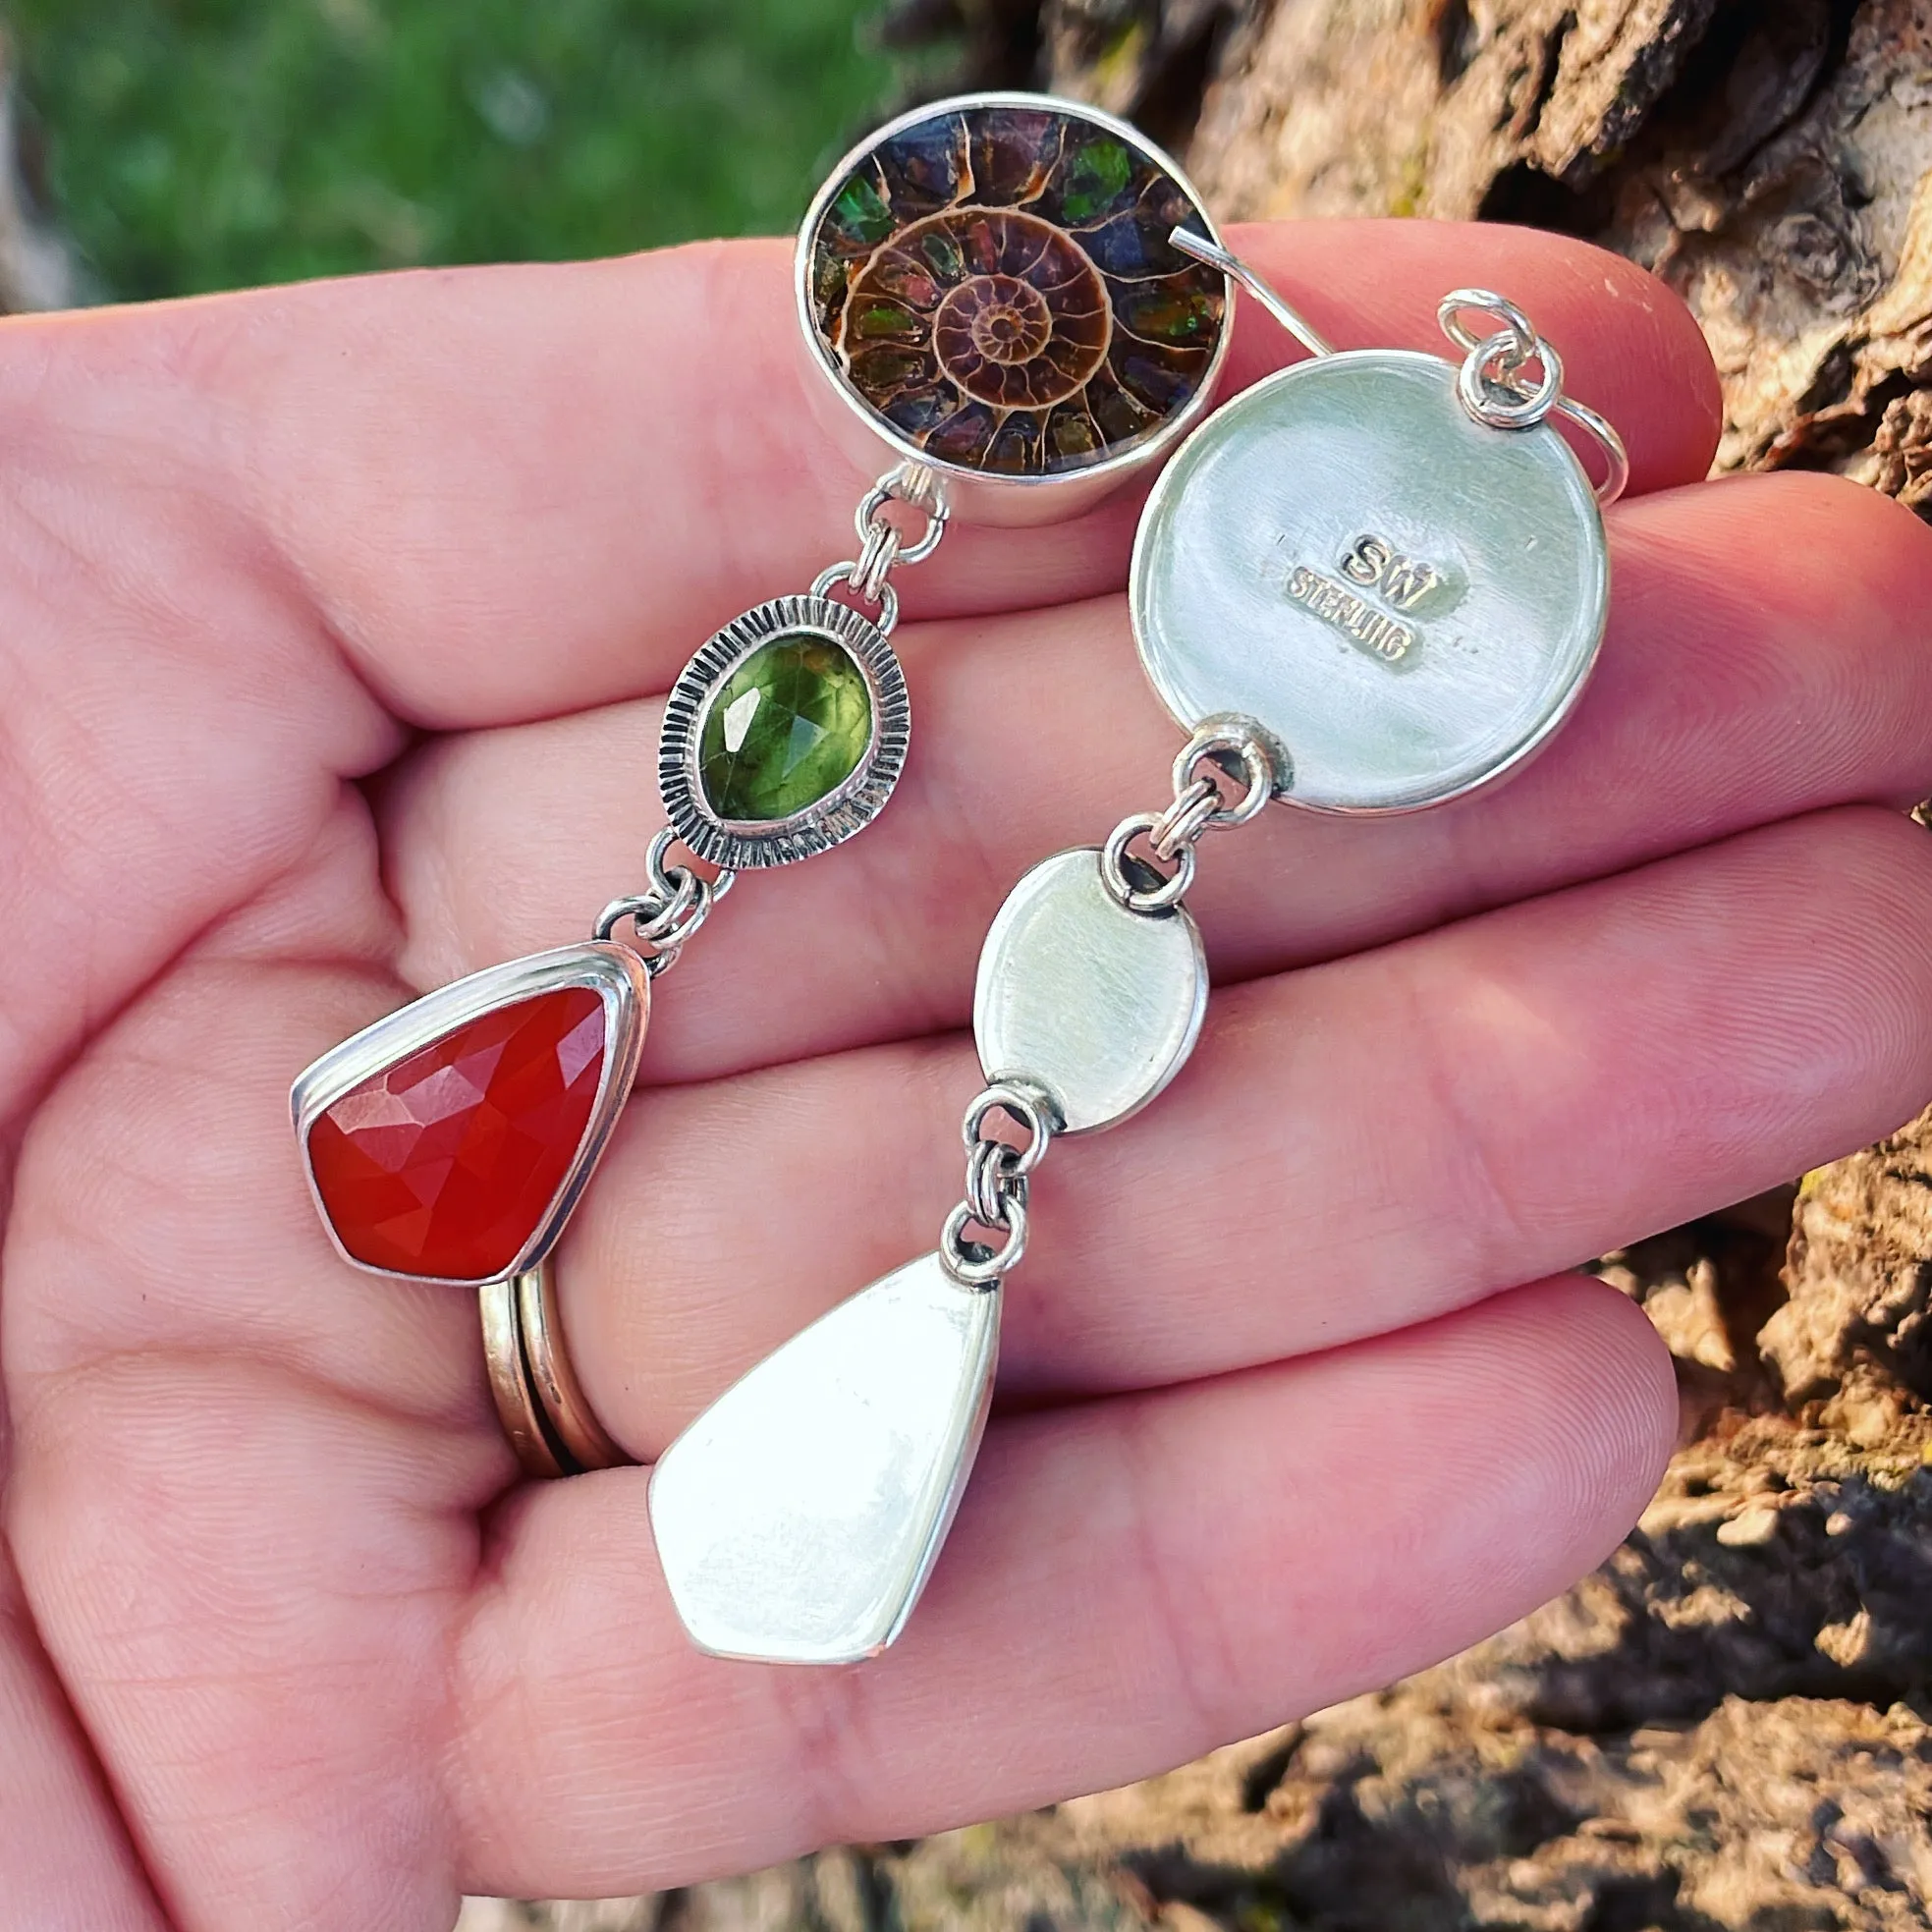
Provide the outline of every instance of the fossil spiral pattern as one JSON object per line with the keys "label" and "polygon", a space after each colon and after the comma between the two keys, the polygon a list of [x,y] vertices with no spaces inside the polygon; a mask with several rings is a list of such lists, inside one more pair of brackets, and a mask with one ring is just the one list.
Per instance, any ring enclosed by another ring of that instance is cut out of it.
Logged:
{"label": "fossil spiral pattern", "polygon": [[1172,227],[1201,217],[1189,194],[1157,163],[1108,129],[1063,112],[991,104],[951,108],[898,132],[872,148],[835,191],[810,240],[811,314],[824,348],[855,393],[917,449],[950,465],[1006,474],[1046,475],[1083,469],[1144,442],[1189,403],[1209,375],[1225,322],[1222,275],[1172,248]]}

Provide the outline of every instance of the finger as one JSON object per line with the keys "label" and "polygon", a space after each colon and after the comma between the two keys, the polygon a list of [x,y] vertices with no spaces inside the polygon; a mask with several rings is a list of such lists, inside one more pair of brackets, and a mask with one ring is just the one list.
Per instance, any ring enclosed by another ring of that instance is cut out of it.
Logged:
{"label": "finger", "polygon": [[[68,322],[10,323],[0,360],[0,400],[27,438],[141,435],[199,466],[187,487],[244,512],[366,678],[400,714],[438,727],[505,722],[665,688],[704,635],[750,602],[806,586],[825,565],[853,554],[852,509],[871,479],[829,447],[807,395],[783,243],[712,245],[603,264],[447,272],[308,286]],[[1618,415],[1645,487],[1701,474],[1715,434],[1714,379],[1687,312],[1652,277],[1582,243],[1492,227],[1325,223],[1238,234],[1345,341],[1432,340],[1434,304],[1449,287],[1475,279],[1505,282],[1566,355],[1575,392]],[[1068,525],[1025,532],[962,529],[905,584],[912,615],[1027,607],[1113,588],[1123,580],[1133,509],[1119,503]],[[1287,359],[1279,340],[1250,314],[1242,366],[1249,374]]]}
{"label": "finger", "polygon": [[[1932,537],[1908,512],[1834,478],[1789,475],[1700,487],[1626,507],[1615,520],[1616,590],[1602,663],[1574,717],[1540,759],[1506,785],[1446,808],[1379,821],[1341,821],[1284,809],[1207,846],[1195,906],[1222,981],[1341,954],[1797,813],[1863,799],[1904,805],[1932,791],[1932,669],[1917,616],[1932,595]],[[1159,803],[1179,734],[1144,686],[1116,601],[1018,619],[927,627],[907,643],[918,726],[906,778],[880,822],[832,856],[745,882],[665,983],[647,1054],[646,1078],[687,1079],[964,1023],[984,928],[1015,878],[1055,848],[1097,843],[1127,810]],[[407,771],[391,795],[385,833],[392,881],[410,931],[403,970],[420,987],[584,932],[598,906],[635,883],[659,807],[647,795],[658,711],[642,704],[440,745]]]}
{"label": "finger", "polygon": [[164,1923],[78,1726],[62,1695],[22,1603],[11,1561],[0,1553],[0,1872],[5,1874],[7,1910],[14,1923],[40,1932],[162,1932]]}
{"label": "finger", "polygon": [[840,1671],[777,1670],[699,1658],[684,1643],[656,1572],[640,1471],[621,1471],[533,1493],[505,1521],[495,1568],[459,1651],[454,1795],[466,1884],[482,1891],[587,1894],[675,1885],[832,1843],[905,1838],[1125,1782],[1399,1676],[1486,1634],[1559,1590],[1612,1547],[1653,1488],[1670,1445],[1676,1408],[1668,1359],[1641,1314],[1608,1289],[1573,1281],[1526,1291],[1432,1327],[1335,1355],[1215,1384],[996,1423],[934,1582],[901,1644],[878,1661]]}
{"label": "finger", "polygon": [[[1035,1179],[1027,1261],[1010,1285],[1002,1388],[1008,1397],[1122,1389],[1224,1372],[1421,1321],[1753,1193],[1892,1130],[1932,1095],[1932,841],[1904,817],[1857,809],[1792,823],[1348,961],[1215,993],[1196,1057],[1148,1112],[1114,1133],[1057,1144]],[[565,1330],[589,1402],[633,1454],[651,1455],[740,1372],[845,1296],[935,1243],[964,1181],[959,1117],[982,1079],[968,1044],[901,1045],[637,1100],[565,1243],[559,1269]]]}
{"label": "finger", "polygon": [[90,318],[0,322],[0,419],[10,511],[0,526],[0,913],[23,942],[0,957],[0,1140],[10,1141],[57,1067],[203,929],[301,862],[340,787],[333,774],[395,757],[403,738],[319,635],[312,614],[231,506],[212,501],[208,424],[178,420],[178,400],[152,406],[123,381],[86,387]]}
{"label": "finger", "polygon": [[7,1525],[40,1631],[176,1924],[215,1932],[267,1925],[448,1925],[456,1905],[430,1767],[442,1740],[446,1630],[475,1576],[477,1517],[514,1473],[482,1381],[474,1299],[345,1270],[316,1224],[288,1133],[287,1079],[328,1037],[366,1022],[396,995],[365,966],[295,967],[288,956],[369,959],[385,951],[366,817],[344,809],[308,865],[206,935],[103,1034],[38,1109],[23,1151],[6,1244],[7,1367],[20,1442]]}

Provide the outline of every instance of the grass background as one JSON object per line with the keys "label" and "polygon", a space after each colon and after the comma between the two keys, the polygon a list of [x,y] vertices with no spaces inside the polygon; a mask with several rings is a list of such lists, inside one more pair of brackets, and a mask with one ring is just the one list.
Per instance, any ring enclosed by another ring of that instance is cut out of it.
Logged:
{"label": "grass background", "polygon": [[867,41],[863,0],[4,0],[31,134],[42,144],[53,212],[78,245],[97,296],[139,299],[407,264],[607,254],[700,236],[783,231],[795,225],[823,172],[893,97],[894,69]]}

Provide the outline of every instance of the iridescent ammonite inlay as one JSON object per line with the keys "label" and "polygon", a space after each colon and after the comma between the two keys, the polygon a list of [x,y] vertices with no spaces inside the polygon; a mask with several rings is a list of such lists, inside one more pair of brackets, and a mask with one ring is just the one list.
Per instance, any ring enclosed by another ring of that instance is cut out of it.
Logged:
{"label": "iridescent ammonite inlay", "polygon": [[916,449],[943,463],[1001,474],[1050,475],[1083,469],[1130,450],[1156,434],[1197,396],[1213,369],[1226,310],[1222,274],[1174,248],[1167,237],[1178,223],[1205,224],[1189,193],[1150,155],[1110,128],[1071,113],[976,103],[938,111],[875,144],[834,190],[808,245],[812,320],[827,356],[857,397]]}

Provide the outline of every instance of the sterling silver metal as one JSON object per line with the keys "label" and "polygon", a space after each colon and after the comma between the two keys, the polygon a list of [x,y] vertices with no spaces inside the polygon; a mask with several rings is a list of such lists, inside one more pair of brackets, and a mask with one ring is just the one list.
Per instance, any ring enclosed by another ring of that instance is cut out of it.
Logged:
{"label": "sterling silver metal", "polygon": [[1246,263],[1216,241],[1205,238],[1181,225],[1171,230],[1169,240],[1176,248],[1219,269],[1245,290],[1284,330],[1314,356],[1326,356],[1335,353],[1332,345]]}
{"label": "sterling silver metal", "polygon": [[1500,431],[1472,418],[1459,395],[1457,365],[1418,352],[1370,350],[1321,357],[1283,370],[1237,397],[1203,425],[1158,480],[1140,521],[1129,595],[1142,666],[1175,718],[1189,730],[1217,713],[1242,713],[1287,748],[1279,795],[1295,804],[1334,812],[1401,812],[1446,801],[1503,776],[1549,740],[1578,697],[1603,635],[1609,564],[1598,505],[1579,462],[1550,423]]}
{"label": "sterling silver metal", "polygon": [[[829,566],[813,580],[811,595],[824,598],[843,583],[860,607],[878,605],[875,628],[888,638],[898,623],[899,597],[888,577],[897,563],[912,566],[927,560],[936,550],[948,526],[949,513],[933,469],[926,464],[903,463],[880,479],[858,504],[854,521],[860,544],[859,557]],[[909,544],[896,524],[884,513],[892,502],[906,503],[925,514],[927,526]]]}
{"label": "sterling silver metal", "polygon": [[989,1080],[1023,1080],[1045,1091],[1069,1135],[1096,1132],[1130,1118],[1165,1088],[1186,1062],[1198,1036],[1209,991],[1205,952],[1197,925],[1183,907],[1153,916],[1126,910],[1102,881],[1099,851],[1089,848],[1056,854],[1024,875],[1005,902],[987,934],[978,965],[973,1022],[981,1065]]}
{"label": "sterling silver metal", "polygon": [[[890,1644],[913,1609],[969,1473],[991,1391],[1002,1283],[1026,1251],[1030,1177],[1055,1134],[1095,1132],[1129,1118],[1170,1082],[1196,1043],[1209,988],[1201,935],[1183,905],[1206,832],[1250,822],[1274,796],[1330,811],[1408,811],[1461,795],[1519,764],[1555,730],[1576,697],[1603,635],[1609,570],[1599,506],[1621,490],[1628,467],[1614,429],[1562,395],[1562,360],[1515,306],[1478,289],[1454,292],[1440,317],[1465,360],[1392,351],[1335,352],[1238,258],[1179,231],[1174,240],[1244,285],[1315,357],[1256,385],[1197,431],[1153,489],[1135,543],[1129,598],[1144,668],[1190,739],[1175,761],[1168,804],[1125,818],[1103,846],[1060,853],[1022,877],[992,923],[978,966],[973,1027],[988,1084],[967,1109],[966,1196],[946,1219],[940,1245],[827,1315],[747,1374],[675,1443],[653,1474],[650,1509],[675,1607],[700,1648],[780,1662],[849,1663]],[[1550,419],[1564,416],[1601,445],[1607,472],[1596,490]],[[853,567],[855,582],[883,585],[883,539]],[[1018,1145],[992,1131],[1004,1111],[1026,1135]],[[1479,337],[1461,318],[1473,308],[1501,324]]]}
{"label": "sterling silver metal", "polygon": [[[1468,287],[1449,292],[1438,305],[1438,321],[1445,334],[1466,354],[1458,377],[1458,394],[1467,414],[1489,426],[1510,429],[1533,426],[1553,414],[1574,424],[1603,461],[1605,472],[1594,488],[1599,507],[1608,507],[1624,493],[1629,474],[1628,452],[1620,434],[1602,414],[1563,395],[1564,369],[1561,359],[1518,306],[1491,291]],[[1493,334],[1478,337],[1461,318],[1470,310],[1493,316],[1503,326]],[[1543,372],[1534,382],[1524,382],[1522,371],[1535,362]]]}
{"label": "sterling silver metal", "polygon": [[[1253,720],[1232,717],[1211,719],[1198,728],[1175,759],[1172,771],[1174,798],[1164,810],[1132,813],[1116,826],[1098,853],[1100,882],[1114,903],[1130,913],[1160,916],[1180,907],[1196,874],[1196,843],[1206,832],[1245,824],[1263,809],[1278,788],[1277,772],[1287,772],[1286,760]],[[1143,844],[1149,856],[1136,859],[1130,855],[1134,844]],[[1231,798],[1227,789],[1230,783],[1242,787]]]}
{"label": "sterling silver metal", "polygon": [[[938,1257],[950,1276],[963,1287],[979,1291],[997,1286],[1023,1259],[1028,1238],[1029,1178],[1063,1124],[1050,1096],[1036,1082],[996,1078],[967,1106],[961,1132],[967,1154],[966,1195],[946,1219],[942,1232]],[[988,1132],[999,1112],[1006,1112],[1027,1137],[1021,1145]],[[997,1247],[967,1238],[967,1230],[974,1225],[1003,1238]]]}
{"label": "sterling silver metal", "polygon": [[[668,699],[660,737],[659,787],[672,827],[693,855],[738,871],[786,864],[827,851],[861,830],[886,803],[901,774],[910,741],[911,709],[903,673],[885,632],[847,604],[817,594],[780,597],[746,612],[724,627],[695,654],[679,678]],[[870,695],[872,731],[868,749],[848,779],[829,795],[799,813],[777,821],[727,820],[714,813],[704,797],[698,766],[704,727],[713,701],[740,664],[781,634],[812,634],[846,654],[864,676]]]}
{"label": "sterling silver metal", "polygon": [[929,1575],[970,1472],[989,1406],[998,1342],[1001,1294],[958,1286],[936,1255],[927,1253],[840,1304],[751,1369],[689,1427],[659,1460],[650,1481],[649,1506],[660,1563],[677,1612],[696,1646],[715,1655],[795,1664],[844,1664],[875,1655],[900,1634]]}
{"label": "sterling silver metal", "polygon": [[653,979],[676,963],[686,943],[694,936],[735,883],[736,873],[724,867],[708,883],[685,866],[667,866],[668,854],[678,838],[675,828],[666,827],[653,836],[646,855],[647,889],[644,893],[623,896],[608,903],[596,922],[593,935],[599,940],[611,940],[618,926],[628,920],[633,921],[635,946],[643,956],[646,970]]}
{"label": "sterling silver metal", "polygon": [[319,1058],[296,1080],[291,1093],[292,1117],[307,1182],[319,1215],[341,1258],[370,1273],[414,1282],[435,1279],[373,1266],[345,1249],[326,1211],[309,1157],[309,1135],[318,1119],[346,1094],[401,1061],[492,1011],[568,987],[588,987],[602,997],[605,1025],[605,1049],[599,1083],[582,1139],[557,1191],[524,1245],[499,1275],[449,1284],[472,1289],[534,1268],[547,1256],[593,1171],[634,1082],[649,1013],[649,975],[639,955],[622,945],[593,941],[541,953],[479,971],[432,992],[366,1027]]}
{"label": "sterling silver metal", "polygon": [[875,466],[881,446],[931,470],[942,503],[963,521],[1008,527],[1055,522],[1077,515],[1170,452],[1212,404],[1234,330],[1234,295],[1230,289],[1221,335],[1199,392],[1146,442],[1082,469],[1047,476],[1004,475],[934,460],[866,403],[854,389],[818,336],[811,307],[810,257],[818,227],[843,184],[874,149],[906,130],[968,107],[1041,108],[1086,121],[1157,164],[1187,195],[1200,233],[1218,249],[1219,234],[1201,197],[1178,164],[1131,124],[1085,103],[1031,93],[1000,90],[955,96],[909,111],[869,134],[831,170],[805,214],[795,247],[794,283],[799,335],[811,370],[805,386],[827,436],[864,469]]}

